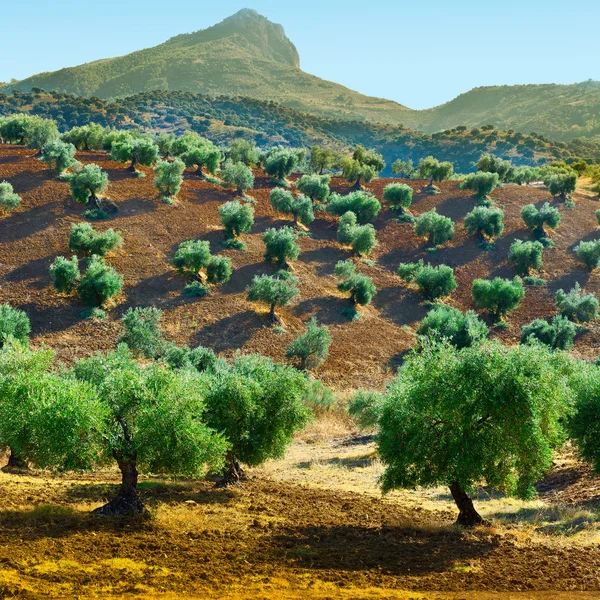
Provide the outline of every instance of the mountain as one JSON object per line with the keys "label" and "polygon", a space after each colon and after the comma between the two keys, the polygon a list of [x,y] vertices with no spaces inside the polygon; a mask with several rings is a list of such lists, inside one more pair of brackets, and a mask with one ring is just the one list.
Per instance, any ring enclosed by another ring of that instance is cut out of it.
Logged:
{"label": "mountain", "polygon": [[13,90],[28,91],[35,87],[84,96],[105,98],[120,97],[146,91],[159,90],[191,91],[208,95],[245,96],[268,100],[273,100],[295,109],[326,117],[345,119],[364,119],[397,123],[402,121],[401,115],[410,111],[405,107],[391,101],[365,96],[338,84],[327,81],[306,73],[300,69],[300,58],[294,45],[286,36],[282,26],[271,22],[253,10],[244,9],[214,26],[189,34],[179,35],[158,46],[120,57],[101,60],[49,73],[41,73],[18,82],[4,85],[1,91],[9,92]]}
{"label": "mountain", "polygon": [[463,125],[475,127],[490,123],[501,129],[512,129],[526,133],[534,131],[557,140],[567,141],[579,137],[600,137],[600,81],[590,81],[568,85],[551,84],[480,87],[463,94],[443,105],[423,111],[416,111],[409,117],[404,118],[406,124],[429,132],[433,132]]}
{"label": "mountain", "polygon": [[526,133],[535,132],[559,141],[568,141],[580,137],[600,139],[600,82],[591,81],[570,85],[528,85],[481,87],[465,93],[445,104],[426,110],[415,111],[392,101],[363,95],[338,84],[318,78],[301,70],[298,51],[281,26],[273,23],[253,10],[244,9],[220,23],[203,30],[177,36],[160,45],[120,57],[101,60],[49,73],[42,73],[17,82],[0,85],[0,91],[9,93],[15,90],[27,92],[37,87],[87,97],[118,98],[151,91],[188,91],[209,96],[245,97],[273,101],[292,109],[327,119],[368,121],[409,127],[431,133],[463,125],[473,129],[489,123],[501,129]]}

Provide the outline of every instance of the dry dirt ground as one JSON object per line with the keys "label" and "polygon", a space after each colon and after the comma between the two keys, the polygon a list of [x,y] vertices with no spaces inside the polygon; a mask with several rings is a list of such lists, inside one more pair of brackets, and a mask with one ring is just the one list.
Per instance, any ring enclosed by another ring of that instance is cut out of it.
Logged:
{"label": "dry dirt ground", "polygon": [[[382,498],[376,484],[381,470],[372,438],[356,431],[341,417],[331,413],[297,438],[286,458],[252,471],[244,486],[218,491],[212,483],[145,479],[140,486],[151,517],[137,520],[103,519],[88,514],[115,492],[116,473],[57,477],[34,473],[22,476],[0,473],[0,598],[290,598],[456,600],[600,598],[600,526],[599,522],[600,482],[569,453],[557,459],[554,471],[539,485],[540,498],[528,503],[509,500],[482,488],[477,495],[477,508],[495,524],[469,533],[454,528],[455,509],[445,489],[398,492]],[[348,301],[337,292],[333,267],[350,253],[336,243],[336,221],[320,213],[300,242],[302,253],[292,268],[300,280],[301,297],[281,313],[286,331],[280,334],[267,325],[265,309],[245,301],[245,290],[255,274],[275,270],[262,261],[264,229],[288,222],[269,207],[267,179],[257,176],[255,228],[244,239],[249,251],[221,251],[223,235],[216,209],[233,194],[187,174],[177,206],[162,205],[153,186],[151,172],[139,180],[101,154],[81,154],[79,159],[102,164],[112,180],[107,195],[120,206],[117,216],[94,226],[121,230],[126,246],[107,260],[125,277],[125,289],[105,321],[83,320],[78,300],[53,292],[47,270],[55,255],[68,255],[68,231],[84,212],[69,196],[67,184],[55,181],[29,151],[0,145],[0,180],[9,180],[23,199],[20,209],[0,220],[0,300],[26,310],[33,324],[33,343],[52,346],[62,361],[114,346],[119,336],[119,318],[128,306],[156,306],[165,310],[166,337],[181,343],[204,344],[228,356],[239,348],[282,359],[287,345],[313,314],[330,327],[333,339],[330,357],[316,374],[341,393],[362,386],[383,387],[414,341],[414,330],[428,309],[414,291],[403,286],[394,272],[398,263],[420,258],[454,266],[459,286],[449,303],[464,309],[471,308],[470,288],[473,278],[513,274],[505,259],[513,239],[529,239],[518,214],[524,203],[554,202],[544,190],[506,186],[492,194],[506,215],[506,232],[494,251],[484,253],[464,231],[460,223],[475,201],[454,182],[443,183],[441,196],[415,195],[413,211],[417,215],[433,207],[457,221],[455,240],[435,253],[428,253],[409,225],[396,222],[386,206],[376,222],[379,244],[370,260],[358,264],[376,281],[378,296],[359,321],[349,322],[340,313]],[[600,292],[598,274],[585,271],[571,250],[582,239],[596,239],[595,199],[580,192],[574,209],[561,208],[563,223],[553,235],[555,247],[546,251],[542,273],[549,286],[528,288],[524,304],[510,316],[510,328],[493,332],[509,343],[517,341],[521,324],[554,314],[553,296],[558,288],[570,288],[577,280],[588,290]],[[210,239],[213,251],[232,257],[235,272],[230,282],[199,301],[182,297],[184,281],[169,264],[178,243],[191,238]],[[574,354],[595,358],[600,326],[593,325],[577,339]],[[380,198],[386,180],[378,180],[369,187]],[[423,182],[409,182],[418,192]],[[348,189],[338,179],[336,190]]]}
{"label": "dry dirt ground", "polygon": [[[496,202],[505,212],[505,232],[493,251],[483,251],[465,231],[461,221],[476,203],[455,181],[442,183],[442,194],[435,197],[418,193],[424,182],[410,181],[416,192],[412,211],[416,216],[434,207],[457,222],[455,239],[435,253],[427,252],[409,224],[395,222],[393,212],[385,205],[376,222],[378,245],[370,259],[358,263],[360,270],[371,276],[379,290],[371,306],[364,309],[361,320],[350,322],[341,313],[349,301],[337,291],[333,270],[337,260],[349,258],[352,253],[336,242],[337,221],[321,212],[309,228],[311,236],[300,237],[301,254],[291,267],[299,279],[300,296],[289,307],[280,311],[285,327],[283,334],[268,326],[265,307],[246,302],[245,291],[255,274],[273,272],[276,268],[263,262],[262,233],[269,227],[291,224],[288,218],[273,211],[268,200],[271,187],[265,177],[257,173],[256,188],[250,195],[257,199],[255,225],[251,233],[243,236],[249,251],[222,250],[224,235],[216,210],[234,194],[187,173],[177,206],[161,203],[148,168],[146,178],[133,178],[124,166],[110,161],[104,153],[79,153],[82,162],[94,161],[107,170],[111,181],[107,194],[120,208],[115,217],[94,225],[99,229],[111,227],[122,232],[125,247],[106,260],[124,276],[125,288],[104,322],[81,319],[83,307],[76,298],[58,295],[51,287],[48,266],[57,255],[69,255],[68,236],[71,225],[82,220],[83,208],[72,201],[67,184],[56,181],[29,150],[0,145],[0,180],[9,180],[23,200],[21,208],[0,220],[0,302],[7,302],[26,311],[32,322],[34,343],[55,347],[59,358],[67,361],[95,350],[113,348],[120,334],[119,318],[129,306],[155,306],[164,310],[166,337],[181,343],[204,344],[227,356],[240,349],[245,352],[257,351],[283,360],[286,345],[303,329],[303,324],[313,316],[330,327],[333,341],[329,358],[316,374],[336,390],[383,386],[399,365],[405,352],[414,344],[414,331],[429,308],[415,291],[403,285],[396,274],[397,264],[422,258],[434,264],[446,263],[454,268],[459,287],[448,302],[462,309],[473,308],[470,285],[475,277],[515,276],[507,262],[508,248],[515,239],[531,239],[519,215],[523,204],[549,202],[560,205],[545,190],[509,185],[492,193]],[[556,313],[553,297],[558,288],[570,289],[576,281],[590,291],[600,292],[600,276],[587,271],[574,255],[573,248],[580,240],[597,239],[595,211],[600,203],[589,195],[579,193],[574,210],[561,207],[563,222],[552,236],[556,247],[545,251],[543,267],[539,275],[548,280],[547,287],[528,286],[523,305],[509,316],[510,328],[492,333],[510,343],[518,340],[521,326],[537,317],[549,317]],[[204,299],[187,299],[181,294],[185,281],[169,263],[179,243],[194,238],[209,240],[213,252],[231,257],[234,269],[232,280]],[[574,354],[592,358],[597,355],[600,324],[591,326],[577,339]],[[388,180],[380,179],[368,186],[379,199]],[[334,180],[335,190],[348,190],[342,180]]]}

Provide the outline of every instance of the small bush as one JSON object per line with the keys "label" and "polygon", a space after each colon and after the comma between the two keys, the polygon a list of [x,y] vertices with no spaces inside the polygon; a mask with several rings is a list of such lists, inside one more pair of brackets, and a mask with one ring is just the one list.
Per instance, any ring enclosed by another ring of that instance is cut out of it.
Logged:
{"label": "small bush", "polygon": [[203,297],[209,294],[210,290],[208,286],[202,283],[197,281],[193,281],[185,286],[183,292],[184,295],[191,298],[198,297],[198,298]]}
{"label": "small bush", "polygon": [[26,313],[18,309],[13,308],[8,303],[0,305],[0,348],[2,348],[9,338],[14,338],[19,341],[24,343],[28,341],[28,337],[31,331],[30,321]]}
{"label": "small bush", "polygon": [[397,272],[401,279],[407,282],[412,282],[415,278],[418,273],[423,269],[424,263],[422,259],[417,262],[413,263],[401,263],[398,268]]}
{"label": "small bush", "polygon": [[96,232],[89,223],[79,223],[72,225],[69,242],[69,248],[74,252],[103,256],[110,251],[122,246],[123,241],[120,232],[116,232],[111,228],[102,233]]}
{"label": "small bush", "polygon": [[356,191],[344,196],[335,193],[330,196],[327,212],[340,217],[349,211],[353,212],[356,216],[359,223],[364,224],[375,220],[381,209],[381,204],[370,192]]}
{"label": "small bush", "polygon": [[331,338],[328,328],[323,325],[318,325],[316,318],[313,317],[307,325],[306,331],[298,336],[287,348],[286,357],[292,360],[297,367],[303,370],[312,369],[316,368],[325,361],[329,354],[329,348],[331,344]]}
{"label": "small bush", "polygon": [[477,279],[473,282],[472,289],[472,295],[475,302],[479,307],[488,310],[493,318],[497,321],[503,319],[509,311],[515,310],[519,305],[525,294],[522,280],[518,277],[514,277],[513,281],[497,277],[493,280]]}
{"label": "small bush", "polygon": [[568,319],[579,323],[592,321],[598,318],[599,301],[594,294],[587,294],[580,288],[579,283],[575,283],[575,285],[568,293],[563,290],[558,290],[555,296],[555,302],[560,314]]}
{"label": "small bush", "polygon": [[224,283],[230,280],[232,273],[232,264],[229,258],[217,255],[212,257],[207,267],[207,281],[212,284]]}
{"label": "small bush", "polygon": [[93,221],[105,220],[109,217],[108,213],[102,209],[98,208],[88,209],[83,213],[84,218]]}
{"label": "small bush", "polygon": [[180,244],[173,259],[173,264],[182,274],[190,276],[197,276],[201,271],[207,267],[211,259],[210,246],[209,241],[202,241],[188,240]]}
{"label": "small bush", "polygon": [[367,430],[376,430],[382,411],[385,398],[385,394],[372,390],[363,390],[361,389],[354,394],[348,406],[348,413],[354,420],[360,429]]}
{"label": "small bush", "polygon": [[85,275],[81,278],[77,287],[78,294],[84,303],[91,306],[101,306],[121,291],[123,284],[123,277],[111,267],[107,265],[101,257],[97,256],[93,256],[89,260]]}
{"label": "small bush", "polygon": [[160,323],[163,314],[161,310],[152,307],[144,308],[138,307],[134,309],[129,308],[122,319],[122,323],[125,330],[120,340],[126,344],[135,355],[150,359],[155,358],[160,354],[163,344]]}
{"label": "small bush", "polygon": [[325,203],[330,195],[330,190],[329,186],[331,179],[329,175],[306,174],[296,184],[297,189],[303,194],[307,196],[314,202],[318,202]]}
{"label": "small bush", "polygon": [[426,265],[417,272],[414,280],[420,291],[426,299],[431,300],[450,295],[456,289],[457,284],[453,274],[453,269],[446,265],[441,265],[434,267],[430,265]]}
{"label": "small bush", "polygon": [[54,288],[60,293],[70,294],[77,286],[81,277],[79,267],[78,259],[75,255],[69,260],[62,256],[58,256],[52,263],[50,267],[51,276]]}
{"label": "small bush", "polygon": [[171,162],[158,160],[154,168],[155,177],[153,183],[163,198],[174,199],[180,191],[183,180],[183,174],[185,170],[185,165],[183,161],[178,158]]}
{"label": "small bush", "polygon": [[553,318],[551,324],[542,319],[536,319],[527,325],[523,326],[521,333],[521,343],[528,343],[537,342],[546,345],[553,349],[568,350],[573,346],[574,340],[577,333],[577,326],[565,317],[558,315]]}
{"label": "small bush", "polygon": [[544,246],[540,241],[530,241],[524,242],[520,240],[516,240],[511,246],[509,252],[508,260],[512,263],[515,270],[519,275],[529,275],[531,270],[538,269],[542,266],[542,258]]}
{"label": "small bush", "polygon": [[487,325],[480,320],[476,312],[470,310],[463,314],[460,310],[444,305],[440,305],[432,309],[423,320],[417,330],[417,335],[438,341],[445,339],[459,349],[469,347],[486,339],[489,332]]}
{"label": "small bush", "polygon": [[498,173],[484,172],[476,172],[468,175],[461,185],[461,189],[474,191],[476,196],[480,200],[486,200],[489,194],[493,192],[499,184],[500,181]]}
{"label": "small bush", "polygon": [[413,195],[413,191],[411,187],[405,184],[390,184],[385,187],[383,194],[383,199],[389,202],[393,209],[402,213],[412,204]]}
{"label": "small bush", "polygon": [[600,240],[593,241],[582,241],[574,250],[579,259],[586,265],[588,269],[593,270],[597,268],[600,263]]}
{"label": "small bush", "polygon": [[16,193],[14,193],[13,187],[10,183],[6,181],[2,181],[0,184],[0,211],[9,212],[15,209],[20,205],[21,199]]}
{"label": "small bush", "polygon": [[294,260],[299,256],[300,248],[296,243],[298,236],[296,232],[290,227],[285,226],[279,229],[271,228],[267,230],[263,236],[263,241],[265,245],[265,252],[264,259],[268,262],[274,261],[281,266],[289,260]]}
{"label": "small bush", "polygon": [[428,244],[435,247],[441,245],[454,238],[454,225],[451,219],[437,213],[435,209],[431,210],[419,216],[414,226],[414,231],[418,237],[428,237]]}
{"label": "small bush", "polygon": [[504,215],[503,211],[497,208],[477,207],[465,216],[464,223],[466,229],[471,235],[476,234],[481,236],[485,236],[490,239],[496,238],[503,234],[504,226],[503,221]]}

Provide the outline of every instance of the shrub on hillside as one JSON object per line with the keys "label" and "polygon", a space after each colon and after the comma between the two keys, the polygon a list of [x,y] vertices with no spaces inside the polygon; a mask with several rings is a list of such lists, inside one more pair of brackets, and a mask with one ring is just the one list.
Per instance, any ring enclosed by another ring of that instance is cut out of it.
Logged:
{"label": "shrub on hillside", "polygon": [[394,183],[388,185],[384,188],[383,197],[391,206],[394,210],[398,211],[402,214],[409,208],[412,203],[413,195],[413,191],[411,187],[405,184]]}
{"label": "shrub on hillside", "polygon": [[69,259],[59,255],[50,266],[50,272],[54,288],[60,293],[70,294],[77,286],[81,276],[79,268],[78,257],[74,256]]}
{"label": "shrub on hillside", "polygon": [[482,238],[486,237],[490,239],[496,238],[502,235],[504,229],[504,225],[503,221],[504,215],[503,211],[497,208],[490,208],[481,206],[476,208],[465,216],[464,225],[469,234],[473,235],[476,234]]}
{"label": "shrub on hillside", "polygon": [[0,305],[0,348],[3,348],[10,337],[22,343],[27,343],[31,328],[30,321],[27,315],[24,311],[14,308],[6,303]]}
{"label": "shrub on hillside", "polygon": [[119,232],[109,229],[101,233],[94,230],[92,226],[88,223],[83,222],[72,225],[69,242],[69,247],[73,252],[103,256],[113,250],[122,246],[123,240]]}
{"label": "shrub on hillside", "polygon": [[232,266],[231,259],[218,255],[211,257],[206,269],[208,283],[213,284],[225,283],[230,280],[232,273]]}
{"label": "shrub on hillside", "polygon": [[574,250],[579,259],[591,270],[596,269],[600,263],[600,240],[593,241],[581,241]]}
{"label": "shrub on hillside", "polygon": [[5,212],[9,212],[17,208],[20,204],[21,200],[20,196],[14,193],[13,187],[10,183],[6,181],[2,181],[0,184],[0,211]]}
{"label": "shrub on hillside", "polygon": [[263,162],[263,166],[266,173],[271,176],[274,182],[278,185],[282,185],[287,187],[288,184],[286,180],[298,165],[298,156],[294,151],[283,149],[276,149],[267,155]]}
{"label": "shrub on hillside", "polygon": [[57,175],[61,175],[76,162],[75,159],[76,148],[71,144],[57,139],[49,142],[41,149],[40,160],[46,164],[49,169],[53,171]]}
{"label": "shrub on hillside", "polygon": [[183,175],[185,168],[185,164],[180,159],[176,159],[171,162],[168,161],[158,160],[154,168],[155,177],[153,182],[162,197],[168,199],[172,199],[176,197],[180,191],[183,180]]}
{"label": "shrub on hillside", "polygon": [[453,269],[446,265],[441,265],[434,267],[429,264],[424,266],[415,274],[414,281],[425,298],[432,301],[450,294],[456,289],[457,284],[453,274]]}
{"label": "shrub on hillside", "polygon": [[560,214],[557,208],[551,206],[546,202],[539,210],[535,205],[531,204],[525,206],[521,211],[521,216],[528,229],[532,230],[535,236],[540,238],[545,236],[544,225],[547,225],[550,229],[555,230],[560,223],[561,219]]}
{"label": "shrub on hillside", "polygon": [[314,316],[308,323],[305,331],[301,334],[291,343],[287,346],[286,353],[286,357],[292,360],[296,366],[302,370],[315,369],[326,360],[329,354],[329,348],[331,344],[331,338],[328,328],[324,325],[318,325],[316,318]]}
{"label": "shrub on hillside", "polygon": [[407,282],[412,282],[415,278],[418,273],[424,268],[424,263],[421,258],[418,262],[410,263],[401,263],[398,268],[397,272],[401,279]]}
{"label": "shrub on hillside", "polygon": [[435,341],[446,340],[459,349],[470,346],[486,339],[489,332],[485,323],[480,320],[476,312],[470,310],[463,314],[459,309],[444,305],[439,305],[429,311],[416,331],[417,335]]}
{"label": "shrub on hillside", "polygon": [[474,280],[472,287],[472,295],[477,306],[487,310],[495,321],[499,321],[503,319],[507,313],[516,309],[524,297],[525,293],[522,281],[518,276],[512,280],[504,279],[497,277],[492,280],[480,279]]}
{"label": "shrub on hillside", "polygon": [[548,190],[552,196],[560,196],[561,199],[566,200],[571,194],[575,192],[577,183],[577,175],[574,171],[570,173],[559,173],[552,175],[548,181]]}
{"label": "shrub on hillside", "polygon": [[442,245],[447,241],[452,240],[454,236],[454,225],[451,219],[437,213],[435,208],[430,211],[424,213],[418,217],[414,226],[414,230],[417,236],[422,238],[427,237],[427,243],[433,247]]}
{"label": "shrub on hillside", "polygon": [[294,226],[298,226],[299,222],[306,226],[314,220],[314,216],[312,202],[307,196],[301,195],[296,197],[288,190],[278,187],[270,191],[270,199],[272,207],[277,211],[286,214],[292,215]]}
{"label": "shrub on hillside", "polygon": [[512,263],[515,270],[519,275],[525,276],[530,274],[531,270],[539,269],[542,265],[542,256],[544,248],[543,244],[538,241],[530,241],[524,242],[520,240],[515,240],[511,246],[509,252],[508,260]]}
{"label": "shrub on hillside", "polygon": [[275,313],[276,307],[285,306],[299,294],[297,286],[297,278],[285,271],[280,271],[272,276],[266,275],[254,276],[253,283],[247,290],[247,300],[253,302],[261,302],[269,305],[269,318],[273,323],[279,320]]}
{"label": "shrub on hillside", "polygon": [[499,177],[498,173],[482,172],[469,174],[462,183],[460,187],[465,190],[471,190],[475,192],[475,196],[482,202],[489,201],[488,197],[496,188],[499,184]]}
{"label": "shrub on hillside", "polygon": [[307,174],[302,177],[296,184],[296,188],[303,194],[309,197],[314,202],[318,202],[325,203],[331,194],[329,185],[331,180],[331,177],[327,175]]}
{"label": "shrub on hillside", "polygon": [[279,229],[269,228],[263,236],[263,241],[265,245],[264,261],[269,262],[275,261],[278,265],[282,266],[289,260],[294,260],[299,256],[300,248],[296,243],[298,236],[296,232],[290,227],[285,226]]}
{"label": "shrub on hillside", "polygon": [[568,293],[563,290],[558,290],[555,296],[555,302],[560,314],[568,319],[579,323],[592,321],[598,318],[598,314],[599,302],[595,295],[591,293],[587,294],[580,288],[579,283],[575,283],[575,285]]}
{"label": "shrub on hillside", "polygon": [[138,307],[134,309],[130,307],[121,320],[125,331],[121,337],[120,341],[126,344],[134,355],[143,357],[148,359],[157,357],[161,352],[163,344],[160,322],[163,314],[161,310],[151,307],[144,308]]}
{"label": "shrub on hillside", "polygon": [[106,264],[102,258],[98,256],[93,256],[88,261],[86,272],[80,280],[77,286],[77,291],[79,296],[84,303],[89,306],[101,306],[120,292],[123,285],[123,277],[114,269]]}
{"label": "shrub on hillside", "polygon": [[242,234],[250,231],[254,223],[254,208],[249,204],[242,204],[237,201],[233,201],[224,203],[218,210],[218,213],[224,226],[227,239],[231,240],[238,237]]}
{"label": "shrub on hillside", "polygon": [[527,325],[523,326],[521,333],[521,344],[530,344],[535,342],[543,344],[553,349],[566,350],[570,349],[573,345],[575,337],[577,333],[577,326],[571,321],[564,316],[556,315],[553,319],[551,323],[542,319],[536,319]]}
{"label": "shrub on hillside", "polygon": [[246,191],[254,188],[254,176],[250,168],[242,162],[237,162],[227,161],[224,166],[220,174],[225,186],[235,188],[238,196],[244,197]]}
{"label": "shrub on hillside", "polygon": [[376,244],[376,236],[374,227],[370,224],[362,225],[357,225],[356,215],[350,211],[341,216],[338,230],[337,239],[341,244],[352,246],[354,252],[358,255],[369,255]]}
{"label": "shrub on hillside", "polygon": [[350,294],[351,303],[354,305],[368,305],[376,293],[376,289],[371,278],[356,271],[356,268],[352,261],[347,260],[338,262],[335,267],[335,274],[340,280],[337,287],[339,291]]}
{"label": "shrub on hillside", "polygon": [[355,214],[359,223],[364,224],[375,220],[381,209],[381,204],[371,193],[358,190],[347,195],[343,196],[335,193],[330,196],[327,208],[327,212],[340,217],[349,211]]}

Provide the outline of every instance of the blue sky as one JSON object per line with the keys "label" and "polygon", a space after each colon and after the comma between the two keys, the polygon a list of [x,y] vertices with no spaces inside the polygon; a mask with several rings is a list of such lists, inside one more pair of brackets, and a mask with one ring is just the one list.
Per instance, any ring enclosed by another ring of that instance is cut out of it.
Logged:
{"label": "blue sky", "polygon": [[600,38],[595,29],[600,17],[600,1],[584,0],[570,4],[560,0],[497,0],[493,2],[466,0],[416,2],[390,1],[345,2],[334,0],[291,2],[259,0],[204,2],[185,0],[174,2],[147,0],[143,3],[108,0],[99,3],[82,0],[30,0],[26,1],[0,0],[0,13],[3,23],[0,39],[0,82],[129,52],[158,44],[175,35],[205,28],[246,7],[256,9],[273,21],[281,23],[299,51],[304,71],[342,84],[366,94],[393,99],[412,108],[425,108],[440,104],[476,86],[525,83],[572,83],[590,78],[600,79]]}

